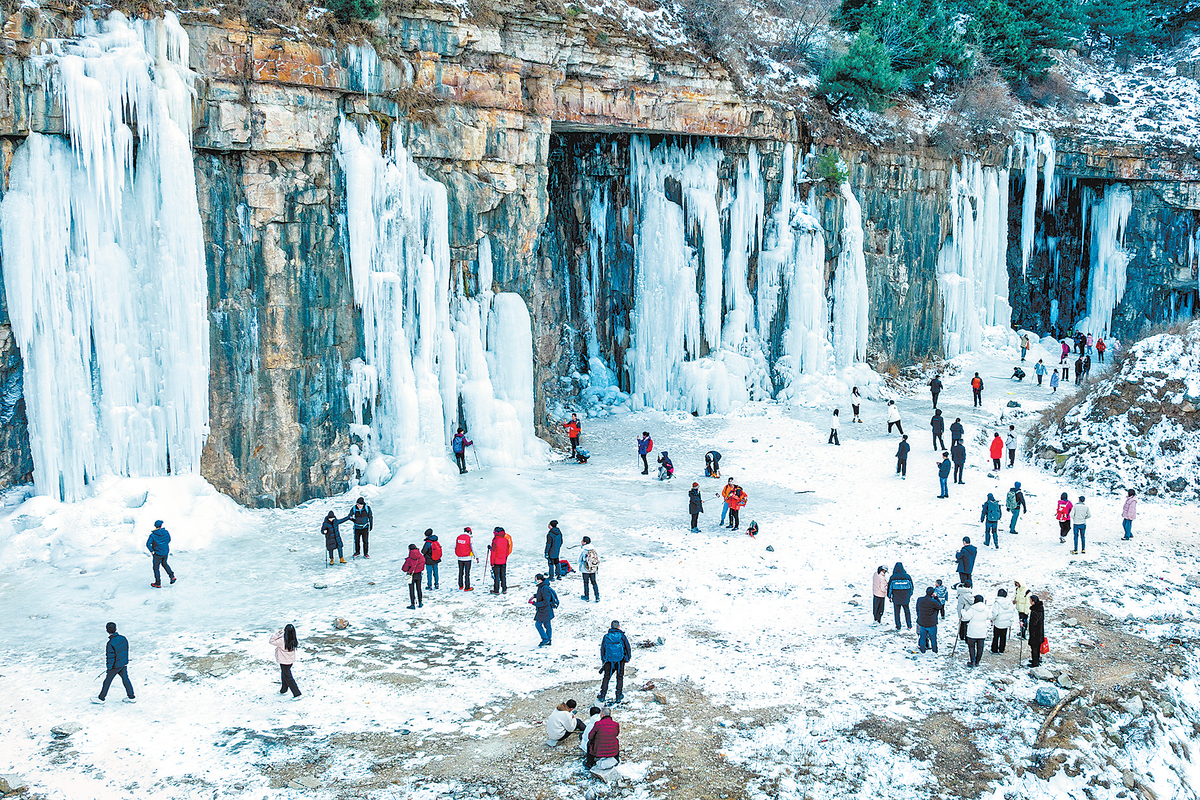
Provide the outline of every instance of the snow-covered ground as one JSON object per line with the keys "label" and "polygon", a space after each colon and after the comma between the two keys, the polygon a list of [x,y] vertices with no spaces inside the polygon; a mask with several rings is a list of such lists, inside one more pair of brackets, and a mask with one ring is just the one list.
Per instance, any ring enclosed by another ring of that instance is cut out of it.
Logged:
{"label": "snow-covered ground", "polygon": [[[841,447],[826,444],[829,410],[756,402],[724,417],[637,413],[587,422],[583,439],[593,461],[454,474],[452,468],[412,483],[364,489],[376,518],[371,560],[328,567],[318,529],[327,508],[346,513],[357,492],[287,511],[242,510],[197,479],[113,480],[98,496],[70,506],[11,493],[0,524],[0,597],[7,612],[0,678],[0,773],[18,772],[37,795],[56,798],[371,796],[386,797],[517,796],[500,775],[481,788],[482,767],[453,759],[501,742],[540,743],[540,723],[553,704],[519,715],[506,711],[549,690],[586,704],[595,688],[599,639],[616,618],[634,643],[663,638],[662,646],[636,649],[621,719],[630,786],[612,791],[635,797],[674,797],[662,740],[630,749],[667,714],[640,686],[655,680],[670,710],[686,687],[721,713],[687,707],[684,720],[748,777],[740,791],[744,797],[932,797],[950,786],[937,767],[947,756],[864,735],[872,724],[909,726],[921,745],[931,720],[962,727],[982,755],[976,769],[990,797],[1080,797],[1093,777],[1093,797],[1117,796],[1125,768],[1163,797],[1194,796],[1195,768],[1167,745],[1171,735],[1194,747],[1180,726],[1200,705],[1192,674],[1167,675],[1162,690],[1176,698],[1178,715],[1160,721],[1163,733],[1122,749],[1123,764],[1052,771],[1049,781],[1023,770],[1045,712],[1028,704],[1039,684],[1018,666],[1015,640],[1002,658],[985,653],[982,670],[967,671],[963,646],[952,659],[953,625],[941,628],[941,655],[914,656],[915,634],[871,626],[871,574],[902,560],[922,590],[937,578],[954,584],[954,554],[966,534],[980,546],[975,588],[990,600],[1016,577],[1047,594],[1051,665],[1080,635],[1059,626],[1067,607],[1113,616],[1127,633],[1191,641],[1200,619],[1200,597],[1186,579],[1197,574],[1195,504],[1142,502],[1132,543],[1120,541],[1120,497],[1093,496],[1087,556],[1072,557],[1055,535],[1054,502],[1061,491],[1081,492],[1024,463],[988,478],[985,444],[1003,412],[1022,414],[1048,404],[1050,391],[1032,380],[1035,346],[1024,384],[1005,380],[1017,355],[961,356],[941,398],[945,415],[967,425],[967,482],[939,501],[927,391],[897,399],[913,444],[907,481],[893,475],[897,435],[886,435],[884,403],[868,400],[859,426],[842,405]],[[583,604],[577,574],[563,584],[552,648],[538,648],[529,599],[551,518],[559,520],[569,546],[589,534],[602,554],[600,603]],[[507,596],[490,596],[485,565],[472,568],[477,592],[456,592],[452,544],[464,525],[474,528],[476,552],[483,553],[493,526],[503,525],[515,541]],[[410,612],[400,563],[427,526],[437,531],[446,550],[440,590],[425,594],[425,608]],[[91,706],[104,665],[105,623],[112,620],[130,640],[137,705],[124,705],[118,681],[105,706]],[[755,539],[717,527],[719,481],[702,477],[704,451],[721,450],[723,470],[750,494],[742,525],[757,520],[763,532]],[[984,550],[979,511],[988,491],[1002,497],[1015,478],[1023,483],[1030,510],[998,550]],[[294,672],[305,697],[298,703],[277,699],[278,674],[266,636],[289,621],[298,625],[303,655]],[[176,585],[153,590],[143,542],[158,517],[171,529]],[[662,484],[637,469],[635,438],[645,428],[676,462],[676,479]],[[589,781],[566,756],[540,769],[548,796],[576,797]],[[687,489],[696,479],[707,497],[700,535],[687,532]],[[362,742],[404,741],[387,765],[400,779],[371,783],[381,758]],[[289,788],[279,772],[290,763],[318,776],[319,789]],[[977,369],[987,382],[984,407],[972,410],[967,381]],[[49,730],[66,722],[82,728],[63,740]]]}

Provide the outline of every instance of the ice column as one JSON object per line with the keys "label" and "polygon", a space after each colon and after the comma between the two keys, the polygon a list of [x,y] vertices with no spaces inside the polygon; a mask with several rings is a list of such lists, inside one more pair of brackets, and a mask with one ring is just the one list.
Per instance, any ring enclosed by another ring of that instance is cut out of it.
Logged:
{"label": "ice column", "polygon": [[[13,156],[7,193],[0,205],[0,242],[9,313],[24,362],[24,379],[36,491],[70,501],[84,497],[87,485],[105,474],[144,476],[197,471],[208,424],[208,333],[206,272],[190,142],[192,75],[188,70],[188,38],[171,11],[160,21],[133,21],[114,11],[100,26],[88,15],[77,23],[78,39],[49,42],[51,54],[33,59],[57,91],[65,113],[67,139],[32,133]],[[136,132],[125,120],[136,120]]]}
{"label": "ice column", "polygon": [[833,348],[836,366],[842,368],[865,358],[869,327],[869,300],[863,246],[864,239],[861,208],[847,181],[842,184],[841,193],[845,201],[841,239],[842,248],[839,255],[833,283]]}
{"label": "ice column", "polygon": [[1008,303],[1007,248],[1008,170],[983,167],[977,160],[965,159],[961,169],[956,165],[952,170],[950,189],[951,230],[941,247],[938,259],[938,277],[943,306],[943,340],[946,357],[951,357],[980,348],[984,328],[996,326],[1007,329],[1011,320],[1011,308]]}
{"label": "ice column", "polygon": [[607,227],[611,206],[609,187],[596,186],[589,203],[588,258],[587,264],[581,275],[581,308],[584,321],[590,384],[593,388],[602,389],[616,384],[615,378],[602,356],[598,336],[598,320],[599,292],[604,274],[604,262],[607,240]]}
{"label": "ice column", "polygon": [[1075,324],[1076,330],[1101,336],[1109,336],[1113,313],[1123,297],[1126,286],[1126,268],[1133,254],[1123,249],[1127,222],[1132,209],[1132,193],[1128,185],[1117,183],[1106,186],[1104,197],[1091,208],[1091,234],[1089,268],[1088,315]]}

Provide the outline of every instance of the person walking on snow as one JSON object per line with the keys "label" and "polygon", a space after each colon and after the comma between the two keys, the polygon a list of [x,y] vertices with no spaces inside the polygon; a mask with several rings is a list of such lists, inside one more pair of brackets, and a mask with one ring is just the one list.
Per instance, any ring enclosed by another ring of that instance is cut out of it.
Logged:
{"label": "person walking on snow", "polygon": [[117,632],[117,625],[113,622],[108,622],[105,627],[109,637],[106,647],[106,669],[105,678],[98,697],[92,699],[92,703],[99,704],[104,703],[112,682],[119,676],[127,694],[125,702],[132,703],[136,702],[134,690],[128,675],[129,653],[129,646],[127,638]]}
{"label": "person walking on snow", "polygon": [[490,594],[507,594],[507,582],[506,571],[507,561],[512,549],[512,541],[501,526],[494,527],[493,539],[488,546],[489,561],[493,578],[493,588]]}
{"label": "person walking on snow", "polygon": [[900,434],[904,434],[902,426],[900,413],[898,408],[893,400],[889,400],[887,408],[887,433],[891,433],[893,426],[895,426]]}
{"label": "person walking on snow", "polygon": [[990,621],[990,611],[987,606],[982,595],[974,595],[973,602],[964,615],[963,620],[967,623],[968,667],[978,667],[982,656],[983,644]]}
{"label": "person walking on snow", "polygon": [[583,593],[581,600],[589,601],[589,590],[595,593],[595,603],[600,601],[598,586],[596,578],[600,561],[600,557],[596,549],[592,544],[590,537],[583,536],[580,547],[579,570],[583,578]]}
{"label": "person walking on snow", "polygon": [[534,623],[541,639],[539,646],[549,646],[552,642],[552,620],[554,616],[554,611],[559,605],[559,599],[545,576],[539,573],[535,577],[537,584],[537,589],[530,601],[535,607]]}
{"label": "person walking on snow", "polygon": [[735,485],[727,500],[730,510],[729,514],[730,522],[728,527],[731,531],[740,529],[740,511],[748,502],[748,494],[739,486]]}
{"label": "person walking on snow", "polygon": [[1104,363],[1104,356],[1107,346],[1103,339],[1099,338],[1096,343],[1097,359],[1099,363]]}
{"label": "person walking on snow", "polygon": [[834,409],[831,420],[831,430],[827,444],[841,445],[838,437],[838,433],[840,425],[839,409]]}
{"label": "person walking on snow", "polygon": [[884,613],[887,596],[888,579],[887,575],[888,571],[886,567],[881,565],[874,574],[872,580],[873,587],[872,588],[873,604],[872,609],[874,624],[880,624]]}
{"label": "person walking on snow", "polygon": [[471,534],[471,527],[464,527],[463,532],[456,538],[455,553],[458,560],[458,589],[465,591],[473,591],[470,578],[471,564],[472,557],[477,565],[479,560],[473,550]]}
{"label": "person walking on snow", "polygon": [[619,620],[613,620],[609,629],[602,639],[600,651],[601,653],[603,678],[597,699],[602,702],[606,701],[610,679],[616,675],[614,703],[619,704],[623,699],[623,685],[625,664],[631,660],[632,651],[628,640],[620,627]]}
{"label": "person walking on snow", "polygon": [[1084,366],[1083,357],[1077,357],[1074,364],[1075,372],[1075,382],[1078,386],[1083,376]]}
{"label": "person walking on snow", "polygon": [[1021,513],[1027,510],[1025,498],[1021,488],[1021,483],[1017,480],[1006,496],[1006,509],[1011,515],[1009,531],[1010,534],[1017,534],[1016,524]]}
{"label": "person walking on snow", "polygon": [[658,479],[661,481],[673,478],[673,463],[670,458],[668,452],[664,450],[656,461],[659,465]]}
{"label": "person walking on snow", "polygon": [[1065,340],[1061,342],[1061,353],[1059,365],[1065,363],[1070,353],[1070,347],[1067,341]]}
{"label": "person walking on snow", "polygon": [[994,538],[995,550],[999,547],[998,522],[1002,515],[1000,506],[992,493],[988,493],[987,498],[982,508],[980,521],[985,523],[985,547],[989,546]]}
{"label": "person walking on snow", "polygon": [[991,620],[993,627],[993,635],[991,649],[992,654],[1001,654],[1005,653],[1007,638],[1010,630],[1017,620],[1015,605],[1009,600],[1005,589],[1000,589],[997,594],[997,598],[994,602],[991,613]]}
{"label": "person walking on snow", "polygon": [[853,416],[852,423],[862,423],[860,412],[861,404],[862,399],[859,390],[857,386],[852,388],[851,399],[851,403]]}
{"label": "person walking on snow", "polygon": [[943,436],[945,422],[940,409],[935,411],[930,423],[932,432],[933,447],[934,451],[946,449]]}
{"label": "person walking on snow", "polygon": [[1041,647],[1045,637],[1044,604],[1037,595],[1031,595],[1030,600],[1030,607],[1027,631],[1029,644],[1031,651],[1030,668],[1039,666],[1041,661]]}
{"label": "person walking on snow", "polygon": [[1015,435],[1015,425],[1010,425],[1006,438],[1005,445],[1008,457],[1008,468],[1014,468],[1017,452],[1017,439]]}
{"label": "person walking on snow", "polygon": [[373,527],[373,514],[364,497],[359,496],[348,517],[353,522],[354,550],[352,557],[359,557],[361,552],[362,557],[369,558],[369,533]]}
{"label": "person walking on snow", "polygon": [[973,567],[977,556],[977,547],[972,545],[969,537],[964,537],[962,541],[963,546],[956,554],[956,569],[959,575],[960,583],[965,583],[970,582],[973,571]]}
{"label": "person walking on snow", "polygon": [[1037,385],[1041,386],[1043,383],[1043,379],[1047,372],[1048,371],[1042,359],[1039,359],[1034,368],[1037,381]]}
{"label": "person walking on snow", "polygon": [[982,405],[982,392],[985,384],[977,371],[971,381],[971,385],[973,397],[973,406],[978,407]]}
{"label": "person walking on snow", "polygon": [[718,451],[712,450],[705,454],[705,474],[707,477],[720,478],[719,466],[722,455]]}
{"label": "person walking on snow", "polygon": [[1056,371],[1051,373],[1049,381],[1050,386],[1052,394],[1056,392],[1060,382],[1059,373]]}
{"label": "person walking on snow", "polygon": [[571,456],[575,457],[577,452],[581,430],[581,424],[576,414],[572,412],[570,420],[562,424],[569,438],[571,446]]}
{"label": "person walking on snow", "polygon": [[452,440],[452,448],[460,474],[466,474],[468,470],[466,465],[465,452],[467,447],[473,446],[473,442],[467,439],[464,428],[458,428],[456,433]]}
{"label": "person walking on snow", "polygon": [[560,566],[560,557],[563,540],[563,536],[556,520],[551,520],[548,525],[544,555],[548,563],[549,572],[547,576],[547,581],[553,581],[558,574]]}
{"label": "person walking on snow", "polygon": [[1026,628],[1029,614],[1031,591],[1019,580],[1014,580],[1014,597],[1012,602],[1018,618],[1020,627],[1019,635],[1023,640],[1026,636]]}
{"label": "person walking on snow", "polygon": [[1060,544],[1065,543],[1065,539],[1067,535],[1071,530],[1071,513],[1074,505],[1069,501],[1067,493],[1063,491],[1056,506],[1055,517],[1059,523],[1060,535]]}
{"label": "person walking on snow", "polygon": [[935,375],[933,379],[930,381],[929,386],[931,393],[933,409],[937,409],[939,396],[943,388],[943,384],[940,378],[940,375]]}
{"label": "person walking on snow", "polygon": [[950,430],[952,442],[952,447],[955,442],[963,442],[965,430],[960,418],[956,418],[954,422],[950,425]]}
{"label": "person walking on snow", "polygon": [[1071,520],[1073,527],[1073,536],[1074,548],[1071,554],[1086,554],[1086,533],[1087,521],[1090,517],[1090,510],[1086,505],[1084,496],[1080,496],[1078,502],[1073,505],[1071,512]]}
{"label": "person walking on snow", "polygon": [[279,694],[284,696],[290,689],[294,701],[302,695],[292,673],[292,668],[297,658],[298,640],[294,625],[289,623],[269,638],[269,643],[275,647],[275,659],[280,668],[281,684]]}
{"label": "person walking on snow", "polygon": [[408,554],[402,566],[402,571],[409,575],[410,605],[406,607],[411,610],[423,606],[422,585],[422,578],[425,566],[425,560],[419,548],[414,544],[410,544]]}
{"label": "person walking on snow", "polygon": [[989,452],[993,463],[993,470],[997,471],[1001,470],[1004,446],[1004,442],[998,432],[994,432],[994,437],[990,444]]}
{"label": "person walking on snow", "polygon": [[963,441],[959,440],[954,442],[950,450],[953,467],[953,482],[956,484],[965,484],[963,478],[966,456],[966,450]]}
{"label": "person walking on snow", "polygon": [[924,596],[917,600],[916,607],[917,624],[919,632],[918,645],[919,651],[923,654],[927,648],[938,654],[937,637],[937,628],[940,614],[944,611],[943,605],[936,599],[934,587],[927,587]]}
{"label": "person walking on snow", "polygon": [[902,435],[896,455],[897,463],[896,470],[896,474],[901,476],[902,480],[906,480],[907,460],[911,447],[908,441],[908,435]]}
{"label": "person walking on snow", "polygon": [[343,553],[343,543],[339,529],[340,524],[350,519],[349,517],[339,519],[333,511],[329,511],[323,522],[321,531],[325,539],[325,546],[329,556],[329,564],[334,565],[334,552],[336,551],[341,564],[346,564]]}
{"label": "person walking on snow", "polygon": [[146,545],[152,556],[153,588],[161,588],[160,568],[166,571],[170,580],[170,584],[174,584],[177,579],[168,563],[170,536],[169,532],[163,526],[163,520],[156,520],[152,531],[147,540]]}
{"label": "person walking on snow", "polygon": [[648,475],[648,455],[653,449],[653,441],[648,431],[643,431],[641,436],[637,439],[638,449],[638,453],[643,465],[642,475]]}
{"label": "person walking on snow", "polygon": [[426,591],[438,589],[440,585],[438,566],[442,557],[442,549],[437,537],[431,529],[426,529],[424,536],[424,540],[421,550],[422,555],[425,561]]}
{"label": "person walking on snow", "polygon": [[888,598],[892,600],[896,630],[900,630],[900,623],[901,609],[903,609],[907,629],[912,630],[911,612],[909,605],[914,586],[911,576],[909,576],[901,562],[896,562],[893,569],[892,576],[887,585]]}
{"label": "person walking on snow", "polygon": [[959,622],[957,634],[957,639],[964,640],[967,638],[967,622],[965,618],[968,611],[973,603],[973,598],[974,594],[972,586],[972,582],[968,580],[955,585],[956,593],[956,615]]}
{"label": "person walking on snow", "polygon": [[723,503],[719,525],[725,525],[726,517],[729,511],[729,505],[728,500],[735,487],[733,477],[727,479],[727,483],[718,494],[722,499]]}
{"label": "person walking on snow", "polygon": [[942,452],[942,461],[938,463],[938,474],[940,485],[941,494],[936,497],[940,498],[949,498],[947,482],[951,472],[952,466],[947,450]]}
{"label": "person walking on snow", "polygon": [[[1132,523],[1136,516],[1136,498],[1134,489],[1128,489],[1126,498],[1123,505],[1122,514],[1122,524],[1124,532],[1122,539],[1126,541],[1133,539],[1132,528]],[[1102,338],[1097,345],[1098,350],[1103,343]]]}
{"label": "person walking on snow", "polygon": [[689,513],[691,517],[691,525],[690,532],[695,533],[699,533],[698,522],[698,515],[703,512],[703,503],[698,483],[694,481],[689,492]]}

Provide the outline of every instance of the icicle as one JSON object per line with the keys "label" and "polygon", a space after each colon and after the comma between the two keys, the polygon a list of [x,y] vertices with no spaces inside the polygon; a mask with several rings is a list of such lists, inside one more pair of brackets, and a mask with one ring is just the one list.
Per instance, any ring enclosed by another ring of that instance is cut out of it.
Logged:
{"label": "icicle", "polygon": [[1054,138],[1043,132],[1037,132],[1037,149],[1045,158],[1042,174],[1043,178],[1042,206],[1044,211],[1051,211],[1057,198],[1058,186],[1055,176],[1055,165],[1056,155]]}
{"label": "icicle", "polygon": [[361,44],[348,44],[347,49],[347,60],[350,67],[357,72],[353,73],[357,79],[357,90],[370,96],[373,76],[379,72],[379,62],[377,54],[373,46],[368,41]]}
{"label": "icicle", "polygon": [[752,144],[737,173],[736,194],[730,208],[730,241],[726,264],[725,286],[726,290],[725,310],[740,310],[746,318],[753,313],[752,303],[747,283],[749,257],[761,248],[761,234],[764,210],[763,187],[757,148]]}
{"label": "icicle", "polygon": [[1105,337],[1109,336],[1113,313],[1123,297],[1126,286],[1126,268],[1133,254],[1123,249],[1127,222],[1132,209],[1132,193],[1128,185],[1117,183],[1106,186],[1104,197],[1095,205],[1092,218],[1089,270],[1088,315],[1076,323],[1075,329],[1081,332]]}
{"label": "icicle", "polygon": [[607,229],[611,203],[609,186],[596,186],[589,203],[587,264],[581,275],[581,298],[587,348],[590,385],[593,389],[601,389],[616,385],[616,379],[603,357],[598,338],[598,319],[599,289],[604,278],[604,260],[607,238]]}
{"label": "icicle", "polygon": [[834,280],[833,327],[833,348],[836,365],[841,368],[865,359],[869,327],[869,298],[865,267],[864,242],[860,206],[847,181],[842,184],[841,193],[845,201],[841,239],[842,248],[839,256]]}
{"label": "icicle", "polygon": [[1038,153],[1035,133],[1018,133],[1021,140],[1021,151],[1024,156],[1024,181],[1022,215],[1022,276],[1026,276],[1028,265],[1033,249],[1036,226],[1036,202],[1038,171]]}
{"label": "icicle", "polygon": [[[191,74],[186,71],[188,39],[170,12],[163,21],[131,22],[115,11],[101,27],[85,15],[77,29],[86,34],[82,39],[50,42],[41,68],[57,70],[52,79],[63,106],[69,140],[32,133],[13,156],[8,191],[0,205],[0,236],[9,312],[24,361],[24,378],[36,491],[69,500],[80,499],[92,481],[106,474],[141,476],[196,472],[208,426],[208,350],[207,279],[191,147]],[[136,170],[133,161],[134,134],[123,120],[137,119],[139,147]]]}

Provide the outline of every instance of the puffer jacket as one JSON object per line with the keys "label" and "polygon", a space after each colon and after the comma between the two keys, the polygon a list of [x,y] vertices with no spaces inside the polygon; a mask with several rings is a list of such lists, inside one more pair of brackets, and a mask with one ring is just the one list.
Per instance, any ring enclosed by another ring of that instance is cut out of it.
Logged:
{"label": "puffer jacket", "polygon": [[278,664],[285,665],[292,665],[296,662],[297,651],[288,651],[284,649],[284,635],[282,631],[278,631],[269,638],[269,643],[276,647],[275,658]]}
{"label": "puffer jacket", "polygon": [[886,598],[888,581],[886,574],[882,574],[876,571],[873,576],[873,597]]}
{"label": "puffer jacket", "polygon": [[990,456],[994,459],[999,459],[1003,456],[1004,446],[1003,440],[997,435],[992,439],[990,446]]}
{"label": "puffer jacket", "polygon": [[987,634],[991,618],[990,608],[983,601],[973,603],[964,613],[962,619],[967,622],[967,638],[983,639]]}
{"label": "puffer jacket", "polygon": [[1136,516],[1136,496],[1128,496],[1124,503],[1122,513],[1122,519],[1134,520]]}
{"label": "puffer jacket", "polygon": [[1015,609],[1018,613],[1028,614],[1030,607],[1030,598],[1032,594],[1031,590],[1022,583],[1017,589],[1013,602]]}
{"label": "puffer jacket", "polygon": [[589,734],[589,753],[597,759],[618,757],[620,752],[619,739],[619,724],[610,717],[602,717],[595,724]]}
{"label": "puffer jacket", "polygon": [[169,545],[171,538],[169,532],[164,528],[157,528],[149,535],[146,546],[153,555],[165,556],[169,555]]}
{"label": "puffer jacket", "polygon": [[1017,619],[1016,609],[1012,603],[1006,597],[996,599],[992,607],[990,618],[994,627],[998,629],[1007,629],[1012,627],[1016,623]]}
{"label": "puffer jacket", "polygon": [[419,550],[414,547],[410,549],[407,557],[402,566],[402,571],[411,575],[418,575],[422,573],[425,568],[425,559]]}

